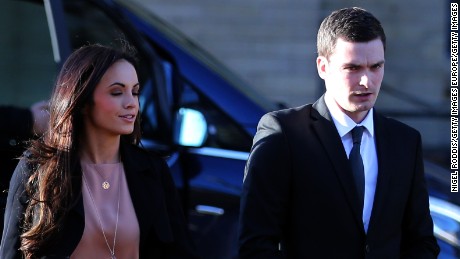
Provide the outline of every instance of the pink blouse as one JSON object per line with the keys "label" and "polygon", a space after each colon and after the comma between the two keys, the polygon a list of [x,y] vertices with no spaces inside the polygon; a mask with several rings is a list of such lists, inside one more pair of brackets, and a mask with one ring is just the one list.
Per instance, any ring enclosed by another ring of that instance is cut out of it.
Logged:
{"label": "pink blouse", "polygon": [[[103,258],[111,258],[111,254],[110,250],[114,250],[116,259],[134,259],[139,258],[139,240],[140,232],[137,219],[130,195],[122,163],[110,164],[91,164],[81,163],[83,175],[82,189],[85,218],[85,226],[82,238],[71,256],[72,259]],[[103,182],[109,182],[110,187],[107,189],[103,189]],[[115,247],[114,244],[114,238],[118,214],[118,224],[116,232]],[[103,232],[105,233],[106,239],[104,237]]]}

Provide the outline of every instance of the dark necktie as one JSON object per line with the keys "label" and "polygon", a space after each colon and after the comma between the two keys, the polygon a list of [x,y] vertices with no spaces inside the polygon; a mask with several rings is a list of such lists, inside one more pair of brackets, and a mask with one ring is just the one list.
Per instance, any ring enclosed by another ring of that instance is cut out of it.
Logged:
{"label": "dark necktie", "polygon": [[364,202],[364,194],[365,184],[364,177],[365,179],[364,172],[364,167],[362,158],[360,152],[361,140],[364,128],[363,126],[357,126],[351,130],[351,134],[352,132],[353,145],[352,149],[350,153],[349,158],[357,190],[360,199],[361,209]]}

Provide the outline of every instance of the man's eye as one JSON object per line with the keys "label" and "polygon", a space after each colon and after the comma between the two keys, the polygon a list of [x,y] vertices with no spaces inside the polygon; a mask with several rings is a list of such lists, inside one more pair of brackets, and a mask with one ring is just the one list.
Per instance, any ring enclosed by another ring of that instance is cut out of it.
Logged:
{"label": "man's eye", "polygon": [[118,96],[122,94],[121,92],[112,92],[111,95],[114,96]]}
{"label": "man's eye", "polygon": [[139,94],[139,91],[134,91],[133,90],[132,95],[137,96],[139,96],[140,92]]}
{"label": "man's eye", "polygon": [[355,66],[348,66],[350,67],[345,67],[345,70],[351,71],[355,71],[358,70],[359,67]]}

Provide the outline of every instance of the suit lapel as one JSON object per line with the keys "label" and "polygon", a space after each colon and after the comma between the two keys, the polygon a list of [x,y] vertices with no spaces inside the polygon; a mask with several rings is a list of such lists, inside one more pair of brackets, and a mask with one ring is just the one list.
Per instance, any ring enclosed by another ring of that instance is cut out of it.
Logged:
{"label": "suit lapel", "polygon": [[358,195],[352,176],[350,165],[341,141],[341,139],[333,122],[324,100],[324,94],[318,101],[313,104],[313,109],[311,113],[311,116],[313,120],[313,127],[328,156],[330,161],[334,168],[337,176],[342,186],[342,190],[344,193],[355,216],[356,222],[360,228],[364,231],[364,227],[362,221],[362,209],[358,202]]}
{"label": "suit lapel", "polygon": [[143,153],[130,146],[130,144],[122,143],[121,147],[124,167],[129,190],[138,221],[140,230],[140,236],[141,242],[146,240],[154,228],[158,239],[167,242],[172,240],[172,233],[167,212],[163,188],[161,182],[159,168],[155,167],[148,157]]}
{"label": "suit lapel", "polygon": [[149,196],[153,187],[148,185],[149,181],[143,180],[142,175],[147,174],[148,170],[148,164],[138,161],[137,157],[133,155],[129,148],[128,144],[123,143],[121,146],[123,164],[125,172],[125,176],[127,181],[128,187],[133,205],[135,210],[140,230],[141,241],[145,235],[145,230],[152,224],[151,219],[146,216],[150,216],[154,214],[152,207],[148,205],[153,202],[153,197]]}

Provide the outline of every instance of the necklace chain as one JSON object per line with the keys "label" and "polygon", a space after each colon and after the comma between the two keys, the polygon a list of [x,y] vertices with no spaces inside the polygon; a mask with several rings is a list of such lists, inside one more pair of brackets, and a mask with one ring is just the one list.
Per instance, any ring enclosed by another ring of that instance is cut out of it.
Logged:
{"label": "necklace chain", "polygon": [[101,185],[104,190],[108,190],[110,187],[111,186],[108,180],[108,178],[105,178],[103,174],[99,172],[96,168],[96,165],[94,168],[97,173],[102,179],[103,181]]}
{"label": "necklace chain", "polygon": [[[109,250],[111,257],[111,259],[116,259],[115,254],[115,250],[117,233],[119,218],[120,198],[121,189],[120,187],[121,183],[121,179],[119,179],[118,188],[118,196],[117,207],[116,222],[114,235],[113,242],[113,246],[111,249],[102,224],[102,222],[101,217],[98,210],[95,202],[90,188],[89,188],[84,172],[83,175],[83,179],[91,200],[96,212],[96,215],[98,219],[104,239],[107,246]],[[121,174],[121,166],[120,168],[120,176]]]}

